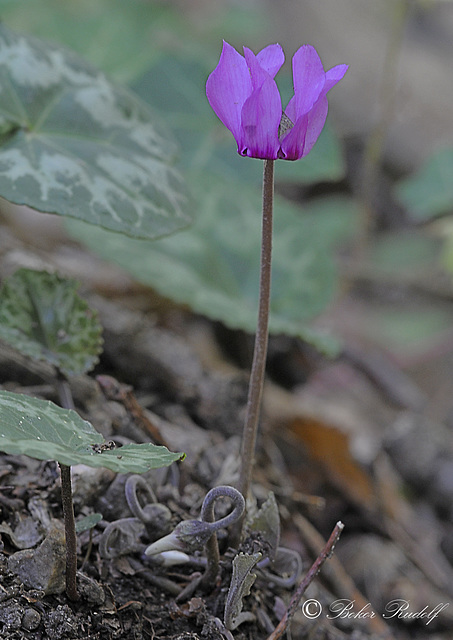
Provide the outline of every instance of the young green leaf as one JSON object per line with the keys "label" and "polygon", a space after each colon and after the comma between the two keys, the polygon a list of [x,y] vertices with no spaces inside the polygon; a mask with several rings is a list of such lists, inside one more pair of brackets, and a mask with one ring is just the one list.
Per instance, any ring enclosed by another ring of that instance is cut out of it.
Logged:
{"label": "young green leaf", "polygon": [[240,553],[233,559],[233,569],[231,581],[225,604],[224,618],[224,622],[227,629],[233,630],[243,623],[254,619],[256,617],[250,612],[242,612],[243,602],[243,598],[250,594],[250,590],[256,578],[256,574],[252,573],[252,569],[254,568],[261,558],[263,554],[259,553],[251,554]]}
{"label": "young green leaf", "polygon": [[16,34],[0,24],[0,127],[0,195],[11,202],[27,205],[37,210],[73,217],[136,237],[152,238],[174,232],[188,224],[186,191],[180,176],[169,166],[176,149],[146,105],[126,89],[111,84],[105,75],[71,52],[31,37]]}
{"label": "young green leaf", "polygon": [[96,314],[76,292],[79,285],[76,281],[65,279],[57,275],[23,268],[5,280],[0,291],[0,337],[25,355],[38,360],[45,360],[69,376],[84,373],[95,365],[102,348],[101,328]]}
{"label": "young green leaf", "polygon": [[81,518],[75,524],[76,532],[81,533],[90,529],[94,528],[103,518],[102,514],[98,513],[94,513]]}
{"label": "young green leaf", "polygon": [[151,469],[164,467],[184,457],[184,453],[172,453],[162,446],[157,446],[150,443],[140,444],[131,444],[112,449],[104,443],[104,439],[92,426],[89,422],[85,421],[74,411],[62,409],[51,402],[5,391],[0,391],[0,450],[13,455],[23,454],[42,460],[55,460],[64,465],[84,464],[93,467],[105,467],[120,473],[142,473]]}

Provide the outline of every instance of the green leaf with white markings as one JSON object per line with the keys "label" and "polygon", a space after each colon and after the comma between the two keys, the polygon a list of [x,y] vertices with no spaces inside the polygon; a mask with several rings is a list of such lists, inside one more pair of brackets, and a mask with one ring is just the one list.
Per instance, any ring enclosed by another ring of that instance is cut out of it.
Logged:
{"label": "green leaf with white markings", "polygon": [[183,458],[185,454],[169,452],[165,447],[149,443],[141,444],[131,444],[115,449],[103,448],[104,438],[92,426],[89,422],[83,420],[75,411],[63,409],[51,402],[5,391],[0,391],[0,451],[15,455],[22,454],[41,460],[55,460],[65,465],[83,464],[93,467],[105,467],[117,472],[124,473],[129,472],[142,473],[154,468],[164,467]]}
{"label": "green leaf with white markings", "polygon": [[23,354],[37,360],[43,360],[55,366],[62,372],[69,376],[85,373],[95,365],[102,348],[101,327],[96,314],[76,292],[79,286],[76,281],[63,278],[57,275],[23,268],[5,280],[0,291],[0,338],[7,342]]}
{"label": "green leaf with white markings", "polygon": [[[259,289],[261,198],[255,188],[239,183],[223,182],[214,176],[208,175],[194,180],[194,194],[198,204],[197,219],[192,227],[178,235],[151,242],[129,238],[76,223],[68,224],[69,231],[94,251],[125,268],[139,281],[152,287],[160,293],[232,328],[251,332],[255,331]],[[275,214],[270,329],[271,333],[298,336],[330,353],[335,352],[337,345],[334,339],[311,328],[308,323],[324,310],[333,298],[337,277],[331,249],[336,240],[346,234],[356,216],[351,200],[339,198],[326,198],[303,212],[283,199],[276,199]]]}
{"label": "green leaf with white markings", "polygon": [[147,69],[158,45],[163,28],[182,34],[187,34],[187,27],[182,14],[175,11],[169,3],[144,2],[143,0],[66,0],[33,0],[33,11],[30,10],[30,0],[0,0],[0,10],[3,21],[14,29],[62,44],[76,51],[93,64],[122,82],[127,82],[136,77]]}
{"label": "green leaf with white markings", "polygon": [[105,75],[71,52],[31,37],[16,34],[0,23],[0,195],[13,203],[24,204],[41,211],[68,216],[136,237],[152,238],[172,233],[188,224],[186,190],[180,175],[170,166],[175,154],[175,147],[150,110],[139,98],[127,90],[111,83]]}

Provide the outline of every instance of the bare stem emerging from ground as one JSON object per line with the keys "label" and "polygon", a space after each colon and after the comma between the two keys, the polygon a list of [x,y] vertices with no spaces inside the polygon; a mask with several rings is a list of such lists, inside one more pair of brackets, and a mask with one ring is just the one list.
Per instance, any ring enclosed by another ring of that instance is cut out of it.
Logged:
{"label": "bare stem emerging from ground", "polygon": [[[265,160],[263,176],[263,202],[262,237],[260,275],[259,306],[252,367],[249,386],[246,416],[243,432],[239,489],[246,501],[249,491],[254,459],[255,449],[265,372],[268,340],[268,333],[271,281],[271,269],[273,214],[274,182],[274,160]],[[240,539],[243,517],[240,523],[240,529],[235,531],[237,539]]]}
{"label": "bare stem emerging from ground", "polygon": [[267,640],[279,640],[285,632],[291,620],[300,604],[302,597],[306,590],[318,573],[324,563],[332,554],[344,527],[343,522],[338,522],[335,527],[328,541],[323,549],[298,587],[288,606],[287,610],[275,630],[268,636]]}

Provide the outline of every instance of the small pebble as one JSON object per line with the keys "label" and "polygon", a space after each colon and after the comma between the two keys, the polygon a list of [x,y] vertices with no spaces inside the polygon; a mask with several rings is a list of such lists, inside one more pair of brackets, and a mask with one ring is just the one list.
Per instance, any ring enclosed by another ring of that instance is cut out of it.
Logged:
{"label": "small pebble", "polygon": [[41,621],[41,616],[39,612],[32,608],[29,608],[24,611],[22,618],[22,627],[27,630],[30,631],[37,629]]}
{"label": "small pebble", "polygon": [[41,544],[35,549],[28,549],[16,552],[8,558],[8,569],[18,577],[28,588],[44,590],[45,595],[61,593],[65,590],[65,568],[66,552],[64,532],[59,523],[54,526]]}
{"label": "small pebble", "polygon": [[78,587],[78,591],[80,596],[85,599],[89,602],[96,605],[103,605],[105,601],[105,593],[101,585],[92,578],[84,574],[78,573],[77,576]]}

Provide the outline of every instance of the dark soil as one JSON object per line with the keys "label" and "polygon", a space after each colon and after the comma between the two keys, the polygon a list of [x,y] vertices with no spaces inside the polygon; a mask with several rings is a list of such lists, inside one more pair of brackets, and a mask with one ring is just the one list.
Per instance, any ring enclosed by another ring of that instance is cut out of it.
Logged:
{"label": "dark soil", "polygon": [[[5,640],[112,639],[264,639],[279,622],[296,586],[284,589],[260,570],[242,609],[253,616],[235,629],[227,632],[222,624],[235,551],[229,548],[227,532],[220,532],[221,568],[218,583],[207,593],[197,587],[179,600],[176,596],[204,570],[204,553],[195,553],[186,564],[162,567],[143,555],[147,546],[182,520],[198,518],[205,493],[214,486],[235,483],[248,376],[237,364],[250,353],[250,339],[240,334],[227,332],[128,283],[125,291],[107,291],[98,280],[83,292],[99,311],[104,328],[105,349],[95,373],[70,382],[77,410],[109,440],[143,442],[162,438],[171,450],[187,452],[186,460],[169,468],[144,474],[159,502],[169,509],[170,519],[159,533],[140,529],[137,536],[124,534],[107,557],[101,557],[99,541],[110,522],[132,517],[124,495],[125,478],[106,471],[72,468],[76,520],[96,512],[103,516],[94,529],[78,534],[80,600],[72,603],[61,589],[48,594],[10,572],[9,558],[22,549],[37,549],[49,532],[57,538],[62,516],[57,464],[0,454],[1,551],[0,556],[0,637]],[[274,491],[280,510],[282,544],[299,552],[306,573],[338,519],[347,525],[334,554],[306,594],[323,606],[322,616],[309,618],[300,606],[291,626],[291,639],[375,640],[379,638],[448,640],[453,628],[453,607],[445,607],[427,623],[426,615],[453,598],[452,449],[450,427],[424,415],[416,405],[425,390],[399,368],[385,359],[377,360],[356,346],[331,364],[296,340],[273,338],[270,345],[269,382],[266,391],[253,489],[257,507]],[[0,384],[6,389],[58,401],[51,369],[26,362],[5,346],[0,353]],[[407,601],[419,616],[410,621],[386,614],[386,605],[396,599]],[[325,614],[338,599],[355,602],[355,609],[338,616]],[[264,546],[257,534],[246,538],[241,549],[251,554]],[[97,382],[107,375],[119,381],[115,393]],[[11,245],[2,254],[3,275],[11,269]],[[442,353],[442,367],[451,367],[449,349]],[[49,263],[65,272],[54,253]],[[74,248],[80,262],[92,259]],[[17,240],[14,252],[29,251]],[[230,507],[220,502],[218,517]]]}

